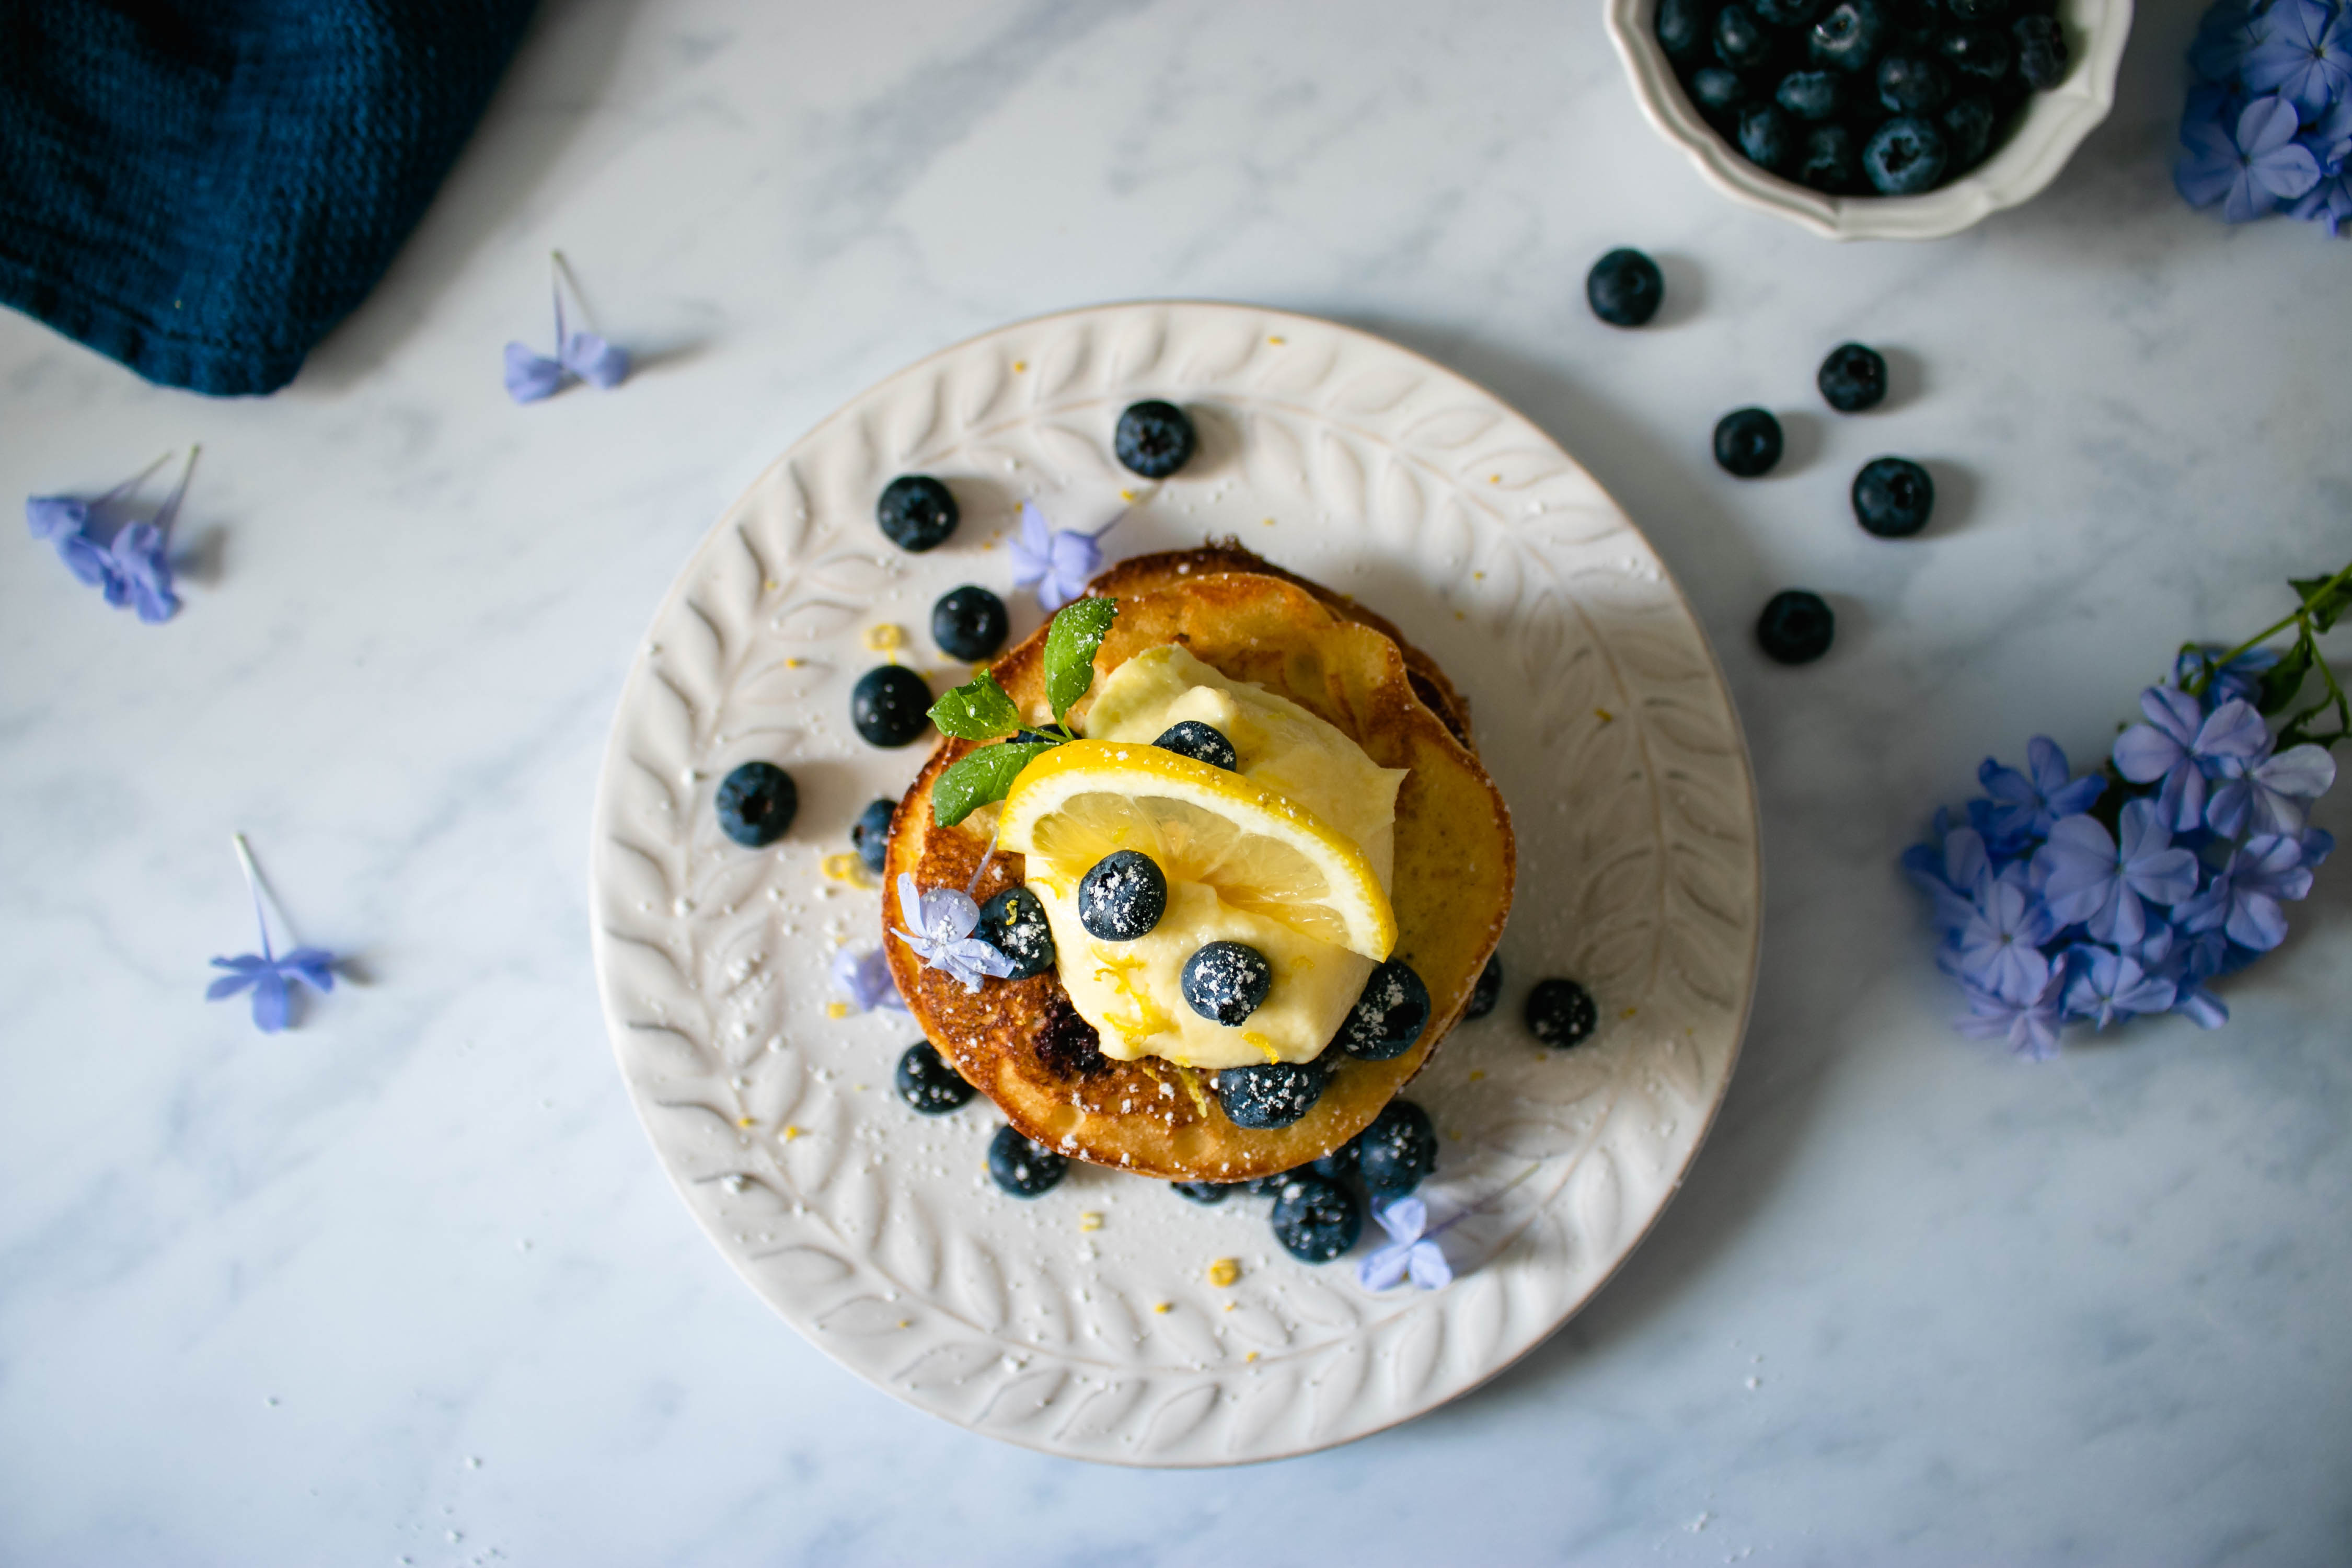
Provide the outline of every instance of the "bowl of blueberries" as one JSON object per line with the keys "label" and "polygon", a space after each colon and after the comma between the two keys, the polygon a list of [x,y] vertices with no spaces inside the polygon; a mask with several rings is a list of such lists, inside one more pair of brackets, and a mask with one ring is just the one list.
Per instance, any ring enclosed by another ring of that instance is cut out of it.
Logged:
{"label": "bowl of blueberries", "polygon": [[2131,22],[2132,0],[1608,0],[1608,25],[1646,119],[1689,154],[1706,178],[1732,199],[1838,238],[1942,238],[2041,192],[2112,107],[2116,72]]}

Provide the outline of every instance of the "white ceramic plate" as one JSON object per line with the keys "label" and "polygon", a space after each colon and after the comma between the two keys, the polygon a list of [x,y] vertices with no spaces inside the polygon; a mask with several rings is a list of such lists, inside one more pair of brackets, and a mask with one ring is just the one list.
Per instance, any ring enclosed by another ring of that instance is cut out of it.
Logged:
{"label": "white ceramic plate", "polygon": [[[715,1244],[777,1311],[838,1362],[908,1403],[983,1434],[1076,1458],[1197,1467],[1265,1459],[1350,1440],[1427,1410],[1493,1376],[1571,1316],[1642,1237],[1679,1183],[1722,1097],[1743,1031],[1756,965],[1759,902],[1756,800],[1738,725],[1706,638],[1650,546],[1588,474],[1534,426],[1463,378],[1379,339],[1321,321],[1234,305],[1105,306],[1008,327],[940,353],[866,392],[794,446],[720,519],[667,595],[628,676],[604,763],[591,849],[594,947],[608,1026],[625,1080],[663,1165]],[[999,1193],[982,1164],[998,1118],[984,1098],[941,1119],[916,1117],[890,1089],[894,1062],[916,1033],[902,1014],[829,1016],[832,948],[878,941],[879,894],[824,875],[866,802],[903,792],[928,747],[882,752],[857,739],[846,710],[876,626],[898,625],[936,689],[968,676],[930,644],[929,606],[949,587],[977,581],[1014,605],[1016,638],[1040,618],[1011,584],[1005,538],[1033,495],[1061,526],[1095,528],[1121,510],[1123,489],[1138,500],[1105,543],[1112,558],[1227,534],[1392,616],[1470,695],[1481,753],[1514,808],[1520,859],[1502,1007],[1458,1031],[1410,1089],[1442,1130],[1432,1210],[1486,1203],[1444,1242],[1462,1278],[1443,1292],[1367,1293],[1353,1275],[1378,1227],[1349,1259],[1314,1268],[1280,1251],[1258,1198],[1197,1208],[1152,1181],[1082,1165],[1034,1202]],[[714,826],[716,781],[752,757],[788,767],[802,790],[797,824],[772,850],[738,848]],[[1109,440],[1119,410],[1143,396],[1181,401],[1197,421],[1202,448],[1175,479],[1147,486],[1116,465]],[[939,475],[957,492],[964,521],[948,545],[919,556],[889,547],[873,522],[877,493],[899,472]],[[1536,1047],[1517,1017],[1528,983],[1547,973],[1580,978],[1603,1010],[1597,1038],[1565,1054]],[[1241,1265],[1234,1286],[1210,1282],[1218,1258]]]}

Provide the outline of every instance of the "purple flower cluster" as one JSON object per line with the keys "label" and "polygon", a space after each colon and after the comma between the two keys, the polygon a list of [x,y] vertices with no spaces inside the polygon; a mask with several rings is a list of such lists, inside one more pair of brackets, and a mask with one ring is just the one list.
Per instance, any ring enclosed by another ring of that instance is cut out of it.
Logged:
{"label": "purple flower cluster", "polygon": [[109,534],[104,521],[105,512],[168,459],[160,458],[147,469],[90,501],[66,496],[32,497],[26,502],[27,526],[34,539],[50,543],[69,573],[85,585],[98,588],[108,605],[131,609],[144,624],[160,624],[172,618],[180,608],[169,552],[171,528],[192,476],[198,448],[192,447],[176,488],[150,521],[118,523]]}
{"label": "purple flower cluster", "polygon": [[2222,0],[2207,12],[2188,58],[2195,79],[2188,95],[2174,183],[2194,207],[2220,205],[2225,221],[2238,224],[2283,207],[2294,216],[2322,223],[2337,237],[2352,216],[2352,4],[2345,0]]}
{"label": "purple flower cluster", "polygon": [[2172,683],[2142,692],[2143,721],[2118,735],[2107,771],[2076,777],[2053,740],[2033,738],[2023,772],[1988,759],[1979,772],[1984,793],[1958,816],[1939,810],[1928,842],[1906,851],[1901,863],[1931,900],[1941,968],[1959,983],[1970,1009],[1958,1027],[2036,1058],[2054,1055],[2063,1026],[2084,1019],[2099,1027],[2134,1016],[2177,1011],[2205,1028],[2219,1027],[2228,1012],[2208,984],[2280,945],[2287,932],[2282,903],[2304,899],[2334,839],[2307,823],[2308,805],[2334,784],[2336,765],[2325,746],[2307,742],[2282,749],[2254,701],[2277,657],[2259,650],[2220,667],[2196,652],[2185,654]]}

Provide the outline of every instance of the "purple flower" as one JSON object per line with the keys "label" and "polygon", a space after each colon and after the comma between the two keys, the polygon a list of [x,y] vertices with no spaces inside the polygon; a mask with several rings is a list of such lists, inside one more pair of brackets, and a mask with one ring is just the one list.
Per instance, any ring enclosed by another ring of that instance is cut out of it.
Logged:
{"label": "purple flower", "polygon": [[260,931],[261,954],[211,959],[213,966],[230,972],[211,984],[205,994],[207,1000],[221,1000],[250,989],[252,993],[251,1014],[255,1026],[265,1034],[287,1029],[291,1018],[291,992],[289,982],[298,982],[323,994],[333,989],[336,957],[323,948],[299,946],[281,958],[274,954],[262,903],[260,879],[242,834],[233,836],[233,844],[250,890]]}
{"label": "purple flower", "polygon": [[159,625],[174,616],[182,605],[174,591],[173,574],[167,553],[167,536],[153,523],[131,523],[120,531],[108,548],[102,592],[108,605],[132,607],[141,622]]}
{"label": "purple flower", "polygon": [[2226,0],[2206,11],[2189,57],[2191,66],[2206,82],[2226,86],[2238,84],[2247,56],[2271,33],[2270,0],[2252,5]]}
{"label": "purple flower", "polygon": [[1963,987],[1972,1012],[1955,1022],[1958,1031],[1978,1038],[2004,1038],[2014,1054],[2032,1059],[2046,1059],[2057,1054],[2058,1032],[2063,1021],[2061,1001],[2064,974],[2053,970],[2041,988],[2022,1002],[1990,993],[1971,984]]}
{"label": "purple flower", "polygon": [[1011,542],[1015,587],[1033,587],[1041,608],[1050,613],[1084,595],[1087,584],[1101,567],[1102,553],[1097,541],[1124,517],[1124,512],[1092,533],[1054,530],[1034,500],[1023,501],[1021,533]]}
{"label": "purple flower", "polygon": [[1013,961],[992,945],[970,935],[978,923],[979,907],[966,892],[949,888],[919,894],[912,873],[901,872],[898,884],[901,913],[907,928],[897,928],[894,933],[908,943],[927,966],[942,971],[974,993],[981,989],[982,976],[1008,977],[1014,967]]}
{"label": "purple flower", "polygon": [[2265,18],[2266,34],[2244,57],[2242,74],[2247,87],[2258,92],[2274,90],[2307,116],[2317,116],[2352,86],[2352,20],[2342,10],[2316,0],[2275,0]]}
{"label": "purple flower", "polygon": [[91,502],[63,496],[28,498],[26,505],[27,526],[35,538],[51,542],[72,574],[86,585],[99,588],[109,605],[133,607],[142,621],[153,625],[170,619],[181,605],[174,591],[168,550],[170,529],[187,489],[199,448],[192,447],[178,485],[150,521],[124,525],[104,544],[92,533],[103,508],[146,479],[169,458],[169,454]]}
{"label": "purple flower", "polygon": [[2025,1002],[2041,994],[2050,977],[2050,963],[2039,948],[2055,933],[2059,923],[2047,906],[2032,893],[2023,867],[2013,867],[2000,875],[1985,879],[1966,920],[1937,963],[1970,987],[2012,1002]]}
{"label": "purple flower", "polygon": [[2186,151],[2174,170],[2177,189],[2192,206],[2204,207],[2221,201],[2225,221],[2241,224],[2271,210],[2281,202],[2302,196],[2317,183],[2321,170],[2312,153],[2294,141],[2302,121],[2294,104],[2275,95],[2257,98],[2240,113],[2233,132],[2221,123],[2185,120],[2180,136]]}
{"label": "purple flower", "polygon": [[525,405],[550,397],[574,378],[606,390],[625,380],[630,368],[627,353],[592,331],[566,332],[562,284],[569,268],[559,252],[552,255],[551,285],[554,309],[556,356],[541,356],[521,342],[509,342],[504,349],[504,384],[513,401]]}
{"label": "purple flower", "polygon": [[2221,929],[2231,942],[2257,953],[2276,948],[2285,938],[2286,922],[2279,902],[2306,898],[2313,881],[2301,838],[2288,834],[2258,835],[2232,850],[2230,860],[2203,892],[2181,905],[2176,915],[2184,930],[2198,933]]}
{"label": "purple flower", "polygon": [[[2248,831],[2258,835],[2300,834],[2306,821],[2305,803],[2325,794],[2335,783],[2336,766],[2328,751],[2317,743],[2305,743],[2275,755],[2223,755],[2207,770],[2224,782],[2211,791],[2207,806],[2207,824],[2215,832],[2231,839]],[[2271,742],[2265,728],[2263,751],[2267,752]]]}
{"label": "purple flower", "polygon": [[2095,941],[2137,945],[2147,932],[2142,900],[2165,905],[2176,904],[2197,890],[2197,859],[2189,850],[2170,847],[2171,831],[2155,802],[2142,798],[2126,802],[2119,817],[2120,843],[2095,818],[2080,816],[2060,820],[2034,859],[2050,914],[2061,924],[2083,922]]}
{"label": "purple flower", "polygon": [[2144,690],[2139,703],[2149,723],[2129,727],[2116,740],[2111,755],[2121,776],[2137,784],[2163,781],[2156,799],[2159,812],[2173,831],[2188,831],[2204,821],[2208,775],[2217,773],[2224,763],[2238,763],[2267,753],[2273,741],[2258,712],[2243,700],[2231,699],[2206,716],[2194,697],[2160,686]]}
{"label": "purple flower", "polygon": [[1408,1279],[1422,1290],[1442,1289],[1455,1277],[1435,1238],[1446,1226],[1427,1235],[1427,1208],[1423,1199],[1407,1195],[1375,1208],[1373,1215],[1391,1238],[1391,1243],[1361,1261],[1357,1277],[1365,1289],[1377,1291],[1389,1290]]}
{"label": "purple flower", "polygon": [[2100,1030],[2121,1017],[2168,1011],[2174,1004],[2177,987],[2171,980],[2147,975],[2137,960],[2109,948],[2079,943],[2067,951],[2069,978],[2063,994],[2066,1016],[2092,1020]]}
{"label": "purple flower", "polygon": [[835,952],[831,967],[831,984],[845,996],[853,1009],[863,1014],[879,1008],[905,1012],[908,1009],[889,970],[887,955],[880,948],[860,951],[845,947]]}
{"label": "purple flower", "polygon": [[2217,646],[2197,649],[2185,649],[2178,656],[2169,686],[2185,689],[2191,680],[2210,672],[2199,695],[2206,710],[2231,700],[2253,700],[2264,675],[2278,663],[2279,656],[2273,649],[2259,647],[2244,651],[2223,666],[2213,663],[2224,650]]}
{"label": "purple flower", "polygon": [[1981,835],[1973,827],[1953,826],[1948,811],[1938,810],[1932,831],[1937,843],[1912,847],[1904,852],[1900,864],[1932,900],[1934,923],[1939,932],[1950,938],[1965,929],[1976,914],[1976,904],[1993,873]]}
{"label": "purple flower", "polygon": [[2003,839],[2045,837],[2056,819],[2085,812],[2104,791],[2105,780],[2095,774],[2070,780],[2069,763],[2063,751],[2046,735],[2031,738],[2028,748],[2030,774],[2009,769],[1989,756],[1979,767],[1979,783],[1994,803],[1991,816],[1994,837]]}

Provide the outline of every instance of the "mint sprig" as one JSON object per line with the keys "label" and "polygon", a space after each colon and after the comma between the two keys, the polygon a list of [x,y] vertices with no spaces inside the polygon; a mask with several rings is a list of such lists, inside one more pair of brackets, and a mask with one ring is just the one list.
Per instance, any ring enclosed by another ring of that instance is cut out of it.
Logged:
{"label": "mint sprig", "polygon": [[1037,756],[1076,737],[1066,723],[1067,711],[1091,689],[1096,655],[1118,610],[1115,599],[1089,598],[1074,601],[1057,613],[1049,627],[1044,651],[1045,678],[1055,723],[1043,730],[1024,730],[1017,707],[988,670],[941,698],[929,710],[929,718],[941,732],[960,739],[986,742],[1012,734],[1016,741],[982,747],[954,763],[935,780],[931,793],[933,820],[942,826],[955,826],[982,805],[1004,799],[1021,771]]}

